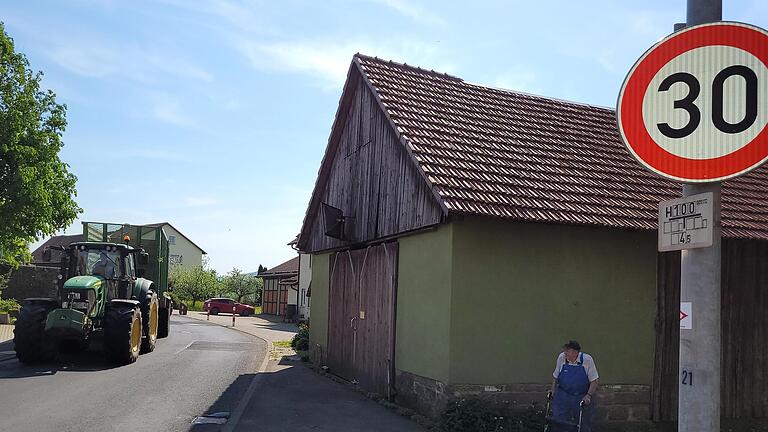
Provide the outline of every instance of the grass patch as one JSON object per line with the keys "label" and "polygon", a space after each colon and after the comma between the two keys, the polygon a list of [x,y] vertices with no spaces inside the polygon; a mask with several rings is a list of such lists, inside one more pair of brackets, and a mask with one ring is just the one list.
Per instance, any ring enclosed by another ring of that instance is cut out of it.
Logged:
{"label": "grass patch", "polygon": [[270,360],[279,360],[286,356],[291,356],[295,355],[295,351],[291,348],[290,341],[277,341],[272,343],[273,347],[270,353]]}
{"label": "grass patch", "polygon": [[287,341],[279,341],[273,342],[273,345],[278,348],[291,348],[291,341],[289,340],[285,340]]}

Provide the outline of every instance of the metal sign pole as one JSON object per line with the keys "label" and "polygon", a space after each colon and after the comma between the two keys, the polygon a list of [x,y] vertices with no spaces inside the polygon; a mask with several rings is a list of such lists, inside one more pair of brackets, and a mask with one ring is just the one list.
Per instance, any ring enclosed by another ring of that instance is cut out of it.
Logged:
{"label": "metal sign pole", "polygon": [[[683,250],[681,262],[681,303],[691,303],[691,327],[680,330],[679,371],[678,432],[716,432],[720,430],[721,364],[721,182],[700,184],[684,184],[683,197],[709,192],[713,192],[713,242],[711,247]],[[722,0],[688,0],[686,24],[690,26],[722,20]]]}
{"label": "metal sign pole", "polygon": [[691,307],[691,325],[687,328],[680,328],[678,427],[678,432],[718,432],[720,428],[720,400],[721,312],[721,229],[720,225],[721,205],[720,195],[721,189],[720,182],[695,185],[686,184],[683,188],[683,196],[689,196],[711,191],[713,195],[713,242],[711,247],[682,250],[681,264],[681,303],[689,303]]}

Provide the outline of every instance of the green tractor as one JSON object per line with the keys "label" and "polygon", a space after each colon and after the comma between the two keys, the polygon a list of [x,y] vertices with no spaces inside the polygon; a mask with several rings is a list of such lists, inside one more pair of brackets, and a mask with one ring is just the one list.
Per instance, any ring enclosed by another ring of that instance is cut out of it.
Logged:
{"label": "green tractor", "polygon": [[[51,248],[44,252],[44,260],[50,261],[51,249],[59,251],[61,256],[57,298],[32,298],[24,300],[16,322],[14,341],[16,355],[21,362],[31,364],[49,361],[55,357],[59,349],[66,348],[84,349],[96,333],[103,333],[104,354],[112,361],[119,364],[135,363],[140,353],[153,352],[157,339],[169,335],[171,306],[167,290],[167,238],[160,228],[96,223],[84,223],[85,241],[72,243],[68,246]],[[157,283],[145,277],[149,272],[159,277]],[[150,248],[150,253],[140,246],[142,243]],[[124,243],[116,242],[121,237]]]}

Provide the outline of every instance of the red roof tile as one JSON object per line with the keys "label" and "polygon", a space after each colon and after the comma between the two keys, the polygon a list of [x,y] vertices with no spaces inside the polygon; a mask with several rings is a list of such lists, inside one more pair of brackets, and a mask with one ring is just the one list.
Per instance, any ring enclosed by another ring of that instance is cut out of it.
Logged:
{"label": "red roof tile", "polygon": [[262,277],[262,276],[269,277],[286,277],[290,276],[297,275],[299,270],[299,257],[297,256],[264,272],[259,273],[257,276]]}
{"label": "red roof tile", "polygon": [[[450,213],[483,215],[537,222],[593,225],[630,229],[656,229],[658,201],[680,197],[681,185],[650,173],[631,157],[617,134],[615,110],[471,84],[455,77],[410,66],[357,54],[354,61],[373,88],[397,130]],[[767,169],[764,165],[747,175],[725,182],[723,186],[723,235],[727,237],[768,239],[768,191],[763,185],[767,179]]]}

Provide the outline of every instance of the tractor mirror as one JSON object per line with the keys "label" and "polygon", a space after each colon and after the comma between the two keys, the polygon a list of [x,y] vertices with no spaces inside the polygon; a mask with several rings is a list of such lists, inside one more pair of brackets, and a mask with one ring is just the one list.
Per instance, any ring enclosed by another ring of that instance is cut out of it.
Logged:
{"label": "tractor mirror", "polygon": [[51,261],[51,252],[50,248],[46,248],[43,250],[42,257],[43,261],[45,261],[47,262]]}

